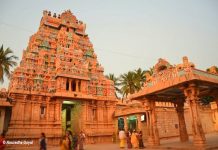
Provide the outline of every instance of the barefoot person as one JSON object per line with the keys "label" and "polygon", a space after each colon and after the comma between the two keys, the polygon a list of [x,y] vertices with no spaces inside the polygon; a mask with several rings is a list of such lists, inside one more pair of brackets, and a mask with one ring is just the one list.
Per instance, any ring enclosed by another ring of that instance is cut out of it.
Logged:
{"label": "barefoot person", "polygon": [[120,148],[124,148],[125,146],[125,132],[122,128],[119,132],[120,146]]}

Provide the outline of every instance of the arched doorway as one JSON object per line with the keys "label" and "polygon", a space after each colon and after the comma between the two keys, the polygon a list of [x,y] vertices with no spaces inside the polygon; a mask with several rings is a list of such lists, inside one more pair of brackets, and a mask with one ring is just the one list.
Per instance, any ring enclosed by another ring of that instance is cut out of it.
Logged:
{"label": "arched doorway", "polygon": [[124,129],[124,118],[119,117],[118,120],[118,130],[120,130]]}
{"label": "arched doorway", "polygon": [[132,131],[137,129],[137,117],[134,115],[130,116],[127,118],[128,122],[127,120],[128,126],[128,130],[131,130]]}

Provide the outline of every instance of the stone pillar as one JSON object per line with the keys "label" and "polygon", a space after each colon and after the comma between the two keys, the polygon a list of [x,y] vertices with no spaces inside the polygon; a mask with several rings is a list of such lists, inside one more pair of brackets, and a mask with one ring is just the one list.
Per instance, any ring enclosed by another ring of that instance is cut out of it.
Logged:
{"label": "stone pillar", "polygon": [[159,132],[158,133],[157,122],[156,116],[155,105],[155,100],[150,100],[150,103],[149,101],[151,111],[149,112],[151,112],[150,115],[150,124],[149,128],[150,126],[149,130],[151,131],[149,131],[150,133],[148,137],[148,145],[152,146],[156,146],[160,145]]}
{"label": "stone pillar", "polygon": [[127,123],[128,119],[127,121],[127,116],[125,116],[124,119],[124,130],[127,131],[128,131],[128,121]]}
{"label": "stone pillar", "polygon": [[149,146],[154,146],[155,145],[155,141],[154,137],[153,128],[151,116],[151,111],[148,111],[149,118],[148,119],[148,137],[147,141]]}
{"label": "stone pillar", "polygon": [[146,113],[146,131],[148,137],[150,135],[149,130],[149,121],[150,123],[149,116],[149,111],[146,111],[145,115]]}
{"label": "stone pillar", "polygon": [[58,99],[56,99],[55,104],[55,121],[60,121],[60,112],[61,114],[60,109],[60,101],[59,103]]}
{"label": "stone pillar", "polygon": [[49,121],[49,117],[50,109],[49,110],[50,97],[47,97],[46,100],[46,108],[47,106],[46,113],[46,120]]}
{"label": "stone pillar", "polygon": [[189,137],[187,132],[185,120],[184,113],[184,101],[182,100],[179,101],[178,99],[176,103],[175,102],[176,107],[176,111],[178,116],[179,126],[180,140],[181,142],[185,142],[189,140]]}
{"label": "stone pillar", "polygon": [[2,133],[4,128],[5,112],[5,108],[3,107],[4,108],[0,108],[1,115],[0,118],[0,133]]}
{"label": "stone pillar", "polygon": [[137,120],[138,130],[141,131],[142,130],[141,121],[141,115],[139,113],[137,116]]}
{"label": "stone pillar", "polygon": [[199,115],[199,106],[197,102],[198,102],[199,98],[198,99],[199,93],[199,88],[194,84],[189,84],[188,88],[186,88],[184,89],[184,93],[186,97],[186,100],[189,102],[190,106],[190,111],[192,119],[193,141],[194,145],[204,145],[206,142],[205,135],[202,126],[201,121]]}
{"label": "stone pillar", "polygon": [[68,80],[69,84],[69,90],[71,93],[72,89],[72,79],[70,79]]}
{"label": "stone pillar", "polygon": [[114,141],[118,141],[119,138],[118,137],[119,130],[118,127],[118,118],[114,118],[115,122],[115,132],[116,140]]}
{"label": "stone pillar", "polygon": [[79,82],[80,81],[76,80],[76,92],[79,92],[78,86]]}

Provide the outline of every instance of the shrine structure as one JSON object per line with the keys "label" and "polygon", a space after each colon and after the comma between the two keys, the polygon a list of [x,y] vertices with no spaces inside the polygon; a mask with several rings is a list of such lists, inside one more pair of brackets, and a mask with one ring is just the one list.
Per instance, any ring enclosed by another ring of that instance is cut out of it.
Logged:
{"label": "shrine structure", "polygon": [[82,130],[86,133],[87,143],[104,142],[111,141],[114,131],[113,114],[115,109],[116,99],[114,86],[113,82],[105,78],[103,74],[104,70],[102,66],[98,63],[97,58],[92,45],[86,32],[86,25],[81,21],[79,21],[69,10],[64,12],[60,16],[44,10],[38,31],[30,37],[29,43],[27,47],[23,52],[23,56],[19,66],[14,71],[10,82],[8,94],[12,101],[12,112],[11,119],[7,135],[8,139],[32,139],[37,144],[41,133],[44,132],[48,140],[48,144],[58,144],[62,135],[64,135],[66,130],[70,130],[73,132],[78,132]]}
{"label": "shrine structure", "polygon": [[[188,61],[188,57],[183,57],[183,63],[178,65],[172,65],[164,59],[159,59],[158,63],[154,67],[154,71],[153,75],[147,75],[147,80],[142,90],[130,96],[130,100],[136,100],[140,101],[143,105],[144,109],[137,109],[138,113],[146,112],[148,123],[147,121],[148,133],[148,144],[152,146],[160,144],[159,132],[157,122],[158,122],[157,117],[156,103],[161,102],[171,103],[175,107],[178,118],[179,130],[181,143],[189,140],[188,132],[187,131],[184,113],[184,104],[188,105],[192,127],[193,142],[195,146],[202,146],[206,144],[206,140],[202,125],[203,120],[200,116],[199,110],[200,106],[199,102],[201,98],[209,96],[213,97],[216,102],[218,102],[218,73],[211,68],[212,71],[208,72],[196,69],[194,64]],[[120,116],[119,112],[117,115]]]}

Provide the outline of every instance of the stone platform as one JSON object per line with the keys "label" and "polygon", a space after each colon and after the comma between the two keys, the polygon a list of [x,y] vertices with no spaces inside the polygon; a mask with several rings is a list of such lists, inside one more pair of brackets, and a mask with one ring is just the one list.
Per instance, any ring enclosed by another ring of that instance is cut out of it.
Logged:
{"label": "stone platform", "polygon": [[[208,144],[204,146],[206,147],[197,147],[193,146],[192,142],[192,138],[190,135],[190,139],[189,142],[187,142],[183,143],[179,142],[179,138],[163,139],[161,141],[161,145],[157,147],[148,147],[146,142],[145,141],[146,150],[170,150],[168,149],[175,150],[201,150],[199,149],[206,150],[218,150],[218,132],[214,133],[211,133],[206,135],[207,143]],[[119,145],[119,143],[114,144],[108,143],[104,143],[106,144],[91,144],[85,145],[85,150],[120,150]],[[32,150],[39,149],[39,147],[25,147],[27,148],[22,147],[18,148],[17,146],[15,147],[17,148],[9,146],[11,147],[7,147],[6,150],[26,150],[24,149]],[[61,148],[58,146],[52,146],[48,145],[48,150],[58,150]],[[126,149],[128,148],[123,148]]]}

